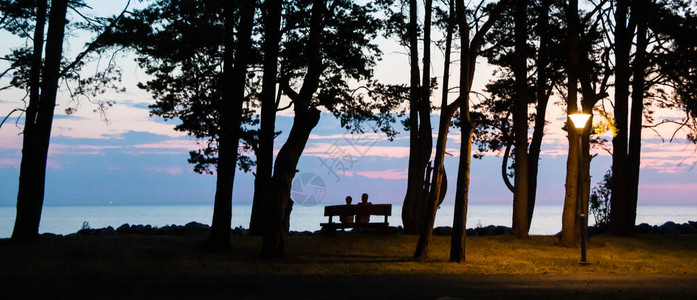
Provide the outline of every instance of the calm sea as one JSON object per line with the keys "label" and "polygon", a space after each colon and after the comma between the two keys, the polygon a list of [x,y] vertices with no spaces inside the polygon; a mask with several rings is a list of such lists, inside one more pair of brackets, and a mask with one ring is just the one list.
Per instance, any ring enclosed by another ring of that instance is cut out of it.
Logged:
{"label": "calm sea", "polygon": [[[209,224],[212,217],[212,206],[196,205],[188,206],[178,205],[176,206],[52,206],[44,207],[40,229],[41,233],[49,232],[59,234],[67,234],[75,232],[80,229],[85,221],[93,228],[111,226],[115,228],[125,223],[134,224],[150,224],[154,226],[163,226],[173,224],[182,225],[192,221]],[[637,223],[646,223],[657,225],[670,221],[682,223],[691,220],[697,220],[697,206],[640,206],[637,213]],[[468,210],[467,223],[468,228],[491,225],[511,226],[512,207],[508,205],[471,205]],[[562,207],[541,205],[536,208],[530,232],[534,234],[548,235],[560,232]],[[313,231],[320,229],[319,223],[327,221],[323,215],[323,206],[304,206],[296,205],[291,215],[291,230],[300,231],[308,230]],[[14,225],[15,207],[0,207],[0,238],[6,238],[10,236]],[[251,205],[233,205],[233,227],[248,227]],[[452,224],[453,205],[443,205],[437,214],[436,226],[448,226]],[[390,224],[394,226],[401,225],[401,206],[393,204],[393,213],[389,220]]]}

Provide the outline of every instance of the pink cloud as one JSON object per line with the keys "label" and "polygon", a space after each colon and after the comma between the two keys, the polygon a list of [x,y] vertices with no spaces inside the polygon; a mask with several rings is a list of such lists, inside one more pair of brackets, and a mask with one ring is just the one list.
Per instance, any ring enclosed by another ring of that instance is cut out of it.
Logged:
{"label": "pink cloud", "polygon": [[671,143],[642,143],[641,164],[641,169],[652,169],[662,173],[674,173],[683,172],[692,168],[697,164],[697,157],[695,157],[695,145],[684,140]]}
{"label": "pink cloud", "polygon": [[0,158],[0,168],[17,168],[17,170],[20,166],[20,160],[18,159],[4,158]]}
{"label": "pink cloud", "polygon": [[656,183],[641,183],[639,187],[639,192],[640,202],[662,203],[675,204],[694,204],[694,195],[697,190],[697,183],[668,183],[664,184]]}
{"label": "pink cloud", "polygon": [[692,193],[697,190],[697,183],[676,183],[670,184],[650,183],[640,184],[640,189],[647,191],[664,191],[681,192]]}
{"label": "pink cloud", "polygon": [[62,168],[62,165],[57,161],[50,159],[48,159],[47,162],[47,168],[54,169],[54,170],[58,170]]}
{"label": "pink cloud", "polygon": [[5,123],[0,131],[0,149],[21,150],[22,146],[22,135],[20,135],[21,131],[19,130],[15,130],[6,123]]}
{"label": "pink cloud", "polygon": [[174,176],[180,175],[184,173],[184,169],[177,167],[148,167],[144,169],[151,172],[160,173],[164,173],[169,175]]}
{"label": "pink cloud", "polygon": [[199,148],[195,141],[181,140],[170,140],[157,143],[151,143],[135,145],[134,148],[157,149],[178,149],[193,150]]}
{"label": "pink cloud", "polygon": [[332,144],[328,143],[313,143],[304,150],[303,155],[309,156],[313,156],[330,158],[348,155],[355,157],[370,156],[376,156],[392,158],[403,158],[409,156],[409,147],[402,147],[378,146],[374,145],[370,146],[352,145],[340,145],[336,143]]}
{"label": "pink cloud", "polygon": [[61,144],[51,144],[49,148],[49,155],[63,154],[84,155],[98,155],[104,153],[101,151],[108,149],[115,149],[124,148],[121,146],[108,146],[104,145],[100,146],[94,145],[74,145],[76,146]]}
{"label": "pink cloud", "polygon": [[123,153],[125,153],[131,155],[143,155],[147,154],[154,155],[180,155],[186,152],[180,151],[127,151]]}
{"label": "pink cloud", "polygon": [[[7,158],[0,158],[0,168],[14,168],[19,169],[20,167],[21,159],[19,158],[15,159]],[[58,162],[54,160],[48,158],[47,163],[47,168],[54,169],[61,169],[62,165]]]}
{"label": "pink cloud", "polygon": [[407,179],[408,175],[407,170],[403,170],[389,169],[390,170],[374,171],[360,171],[356,173],[361,176],[372,179],[379,179],[396,180]]}

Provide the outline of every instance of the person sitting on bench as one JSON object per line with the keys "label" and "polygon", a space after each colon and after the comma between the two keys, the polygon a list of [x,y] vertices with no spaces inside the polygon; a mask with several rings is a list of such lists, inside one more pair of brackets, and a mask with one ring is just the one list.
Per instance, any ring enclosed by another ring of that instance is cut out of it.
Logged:
{"label": "person sitting on bench", "polygon": [[[351,224],[354,223],[354,216],[352,215],[341,215],[340,218],[341,223],[347,224]],[[352,199],[352,197],[351,196],[347,196],[345,199],[346,203],[347,206],[351,205]]]}
{"label": "person sitting on bench", "polygon": [[[368,214],[360,214],[356,215],[356,222],[362,224],[366,224],[370,222],[370,215]],[[361,202],[356,205],[361,206],[365,206],[372,205],[368,200],[368,196],[367,192],[362,194]]]}

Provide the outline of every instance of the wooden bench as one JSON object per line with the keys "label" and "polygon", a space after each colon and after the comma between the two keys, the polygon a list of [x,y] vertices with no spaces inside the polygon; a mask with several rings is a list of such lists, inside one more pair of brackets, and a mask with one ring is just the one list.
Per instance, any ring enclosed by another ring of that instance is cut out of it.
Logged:
{"label": "wooden bench", "polygon": [[[391,204],[373,204],[369,205],[341,205],[325,206],[324,215],[325,216],[329,217],[328,223],[320,223],[320,225],[326,232],[334,232],[338,229],[355,228],[359,230],[363,228],[376,228],[380,230],[385,230],[389,227],[388,218],[391,214]],[[384,216],[384,222],[380,222],[360,223],[356,222],[357,215]],[[349,223],[333,222],[333,216],[354,216],[354,223]]]}

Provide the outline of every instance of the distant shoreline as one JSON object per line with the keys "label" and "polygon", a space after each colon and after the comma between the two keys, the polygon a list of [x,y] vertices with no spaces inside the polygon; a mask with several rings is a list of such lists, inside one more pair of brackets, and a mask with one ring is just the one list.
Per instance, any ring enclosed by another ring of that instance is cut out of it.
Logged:
{"label": "distant shoreline", "polygon": [[[92,236],[125,235],[137,234],[148,235],[183,235],[188,236],[205,235],[211,226],[193,221],[183,225],[166,225],[161,227],[150,225],[136,224],[132,225],[127,223],[123,224],[116,228],[109,226],[101,228],[84,228],[74,233],[64,235],[52,233],[44,233],[41,235],[50,236],[64,236],[83,235]],[[650,225],[646,223],[642,223],[635,226],[635,234],[653,234],[673,236],[692,234],[697,234],[697,221],[689,221],[685,223],[677,223],[669,221],[661,225]],[[503,235],[507,234],[511,231],[510,227],[498,225],[489,225],[473,228],[469,228],[465,231],[467,236],[488,236]],[[449,226],[439,226],[434,228],[433,233],[436,236],[450,236],[453,229]],[[295,231],[291,230],[288,235],[295,236],[304,236],[321,235],[325,233],[321,230],[311,231]],[[231,228],[231,235],[245,236],[248,235],[248,229],[239,226],[235,228]],[[606,232],[590,225],[588,234],[593,235]],[[397,227],[391,227],[394,234],[402,234],[402,226]]]}
{"label": "distant shoreline", "polygon": [[[86,220],[92,228],[115,227],[125,223],[134,224],[149,224],[160,227],[173,224],[184,224],[193,221],[203,224],[211,224],[213,206],[204,205],[121,206],[114,205],[112,206],[46,206],[43,211],[39,233],[47,232],[65,235],[74,233],[80,229]],[[664,207],[639,207],[637,222],[660,226],[670,220],[676,223],[682,223],[694,220],[697,215],[697,206],[691,207],[682,206],[678,207],[662,206]],[[493,205],[472,205],[468,211],[467,228],[485,227],[491,224],[510,227],[512,210],[509,206]],[[553,235],[561,231],[562,206],[540,205],[536,209],[530,231],[531,235]],[[295,207],[291,216],[291,230],[300,232],[307,231],[313,232],[320,229],[319,224],[328,220],[323,215],[323,205],[309,207],[301,206]],[[15,207],[0,207],[0,238],[11,236],[14,225]],[[251,205],[234,205],[231,227],[248,227],[251,210]],[[435,227],[452,225],[453,209],[446,204],[437,213]],[[400,207],[393,204],[392,216],[388,220],[391,226],[401,226]],[[591,216],[589,225],[595,225],[594,220]]]}

